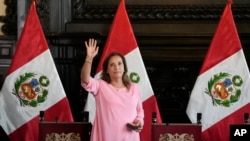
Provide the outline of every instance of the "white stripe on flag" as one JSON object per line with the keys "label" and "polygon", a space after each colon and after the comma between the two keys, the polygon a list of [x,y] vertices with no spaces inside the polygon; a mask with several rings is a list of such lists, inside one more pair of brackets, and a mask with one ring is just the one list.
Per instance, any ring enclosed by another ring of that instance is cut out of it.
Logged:
{"label": "white stripe on flag", "polygon": [[[21,67],[6,77],[0,97],[3,108],[7,110],[12,112],[5,112],[2,116],[6,122],[1,124],[5,130],[6,129],[6,133],[9,134],[24,124],[28,121],[32,119],[39,114],[39,111],[43,111],[55,104],[66,96],[63,88],[60,82],[61,82],[57,73],[50,53],[49,50],[47,50],[41,54],[31,61]],[[19,77],[28,72],[30,72],[35,73],[39,75],[44,75],[46,76],[55,83],[50,83],[48,89],[49,93],[45,102],[41,103],[38,107],[31,107],[27,106],[23,107],[20,104],[20,102],[16,96],[12,94],[13,88],[14,88],[14,84]],[[16,113],[20,113],[18,118],[16,114]],[[46,66],[46,68],[41,68],[41,66]]]}
{"label": "white stripe on flag", "polygon": [[142,100],[143,101],[144,101],[153,95],[153,90],[149,82],[150,82],[144,65],[140,52],[138,47],[136,47],[136,48],[127,54],[125,56],[127,63],[128,68],[129,70],[128,74],[132,72],[135,72],[139,74],[140,78],[139,85],[141,90]]}
{"label": "white stripe on flag", "polygon": [[[247,67],[246,61],[242,50],[240,50],[233,55],[223,61],[219,63],[211,69],[206,72],[202,74],[198,77],[194,87],[193,92],[190,98],[192,102],[189,103],[187,110],[187,114],[189,115],[190,119],[193,123],[196,123],[196,115],[198,112],[202,113],[202,122],[207,124],[203,124],[202,129],[203,131],[215,124],[217,122],[224,118],[243,106],[249,103],[250,96],[248,90],[250,85],[250,81],[249,71]],[[229,107],[219,106],[213,106],[211,97],[206,94],[205,91],[208,86],[208,82],[214,74],[217,74],[221,72],[227,72],[233,75],[237,74],[241,76],[244,81],[244,84],[241,89],[241,97],[240,97],[238,102],[234,103]],[[201,106],[195,106],[197,105],[203,105]]]}

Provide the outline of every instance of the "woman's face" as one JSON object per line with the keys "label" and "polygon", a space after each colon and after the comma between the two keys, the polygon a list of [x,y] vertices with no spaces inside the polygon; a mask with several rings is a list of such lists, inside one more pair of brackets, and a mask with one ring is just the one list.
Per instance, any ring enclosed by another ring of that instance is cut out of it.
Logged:
{"label": "woman's face", "polygon": [[124,65],[121,57],[119,56],[115,56],[111,57],[108,63],[107,72],[109,75],[111,79],[113,79],[122,78],[124,71]]}

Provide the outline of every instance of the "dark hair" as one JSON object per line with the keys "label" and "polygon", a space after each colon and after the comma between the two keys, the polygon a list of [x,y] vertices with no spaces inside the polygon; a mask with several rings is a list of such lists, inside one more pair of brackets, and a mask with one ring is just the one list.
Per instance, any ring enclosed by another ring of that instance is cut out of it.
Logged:
{"label": "dark hair", "polygon": [[102,65],[103,69],[101,77],[101,79],[107,82],[107,83],[111,83],[111,80],[109,74],[107,72],[108,66],[110,59],[114,56],[119,56],[122,60],[124,67],[124,72],[122,78],[122,80],[127,89],[129,89],[130,88],[131,82],[127,74],[128,70],[128,69],[125,57],[120,53],[118,52],[113,52],[109,54],[105,59]]}

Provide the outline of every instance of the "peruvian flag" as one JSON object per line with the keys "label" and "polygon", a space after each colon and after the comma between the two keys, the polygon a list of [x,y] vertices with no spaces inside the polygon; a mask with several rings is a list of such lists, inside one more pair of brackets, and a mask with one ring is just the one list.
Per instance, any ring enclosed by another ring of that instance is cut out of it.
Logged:
{"label": "peruvian flag", "polygon": [[[141,88],[143,105],[145,118],[144,119],[144,125],[143,129],[140,134],[141,136],[141,141],[150,141],[151,139],[152,112],[156,112],[157,116],[157,121],[162,122],[158,107],[158,105],[148,77],[137,43],[136,39],[133,32],[128,15],[127,14],[124,0],[121,0],[117,11],[115,15],[113,23],[112,23],[110,31],[97,69],[97,73],[94,78],[99,78],[102,71],[102,66],[103,62],[107,55],[113,52],[118,52],[122,53],[125,57],[127,62],[129,74],[127,75],[131,76],[134,74],[139,74],[131,77],[133,82],[137,82]],[[89,94],[85,107],[85,111],[89,111],[89,117],[92,124],[95,114],[95,101],[93,95]]]}
{"label": "peruvian flag", "polygon": [[231,8],[231,2],[228,2],[221,17],[221,18],[206,56],[202,67],[191,94],[186,112],[192,122],[196,124],[196,117],[197,113],[202,113],[202,136],[204,141],[229,141],[230,133],[230,124],[244,124],[244,113],[250,113],[250,95],[249,91],[250,81],[250,77],[248,67],[245,59],[240,40],[238,35]]}
{"label": "peruvian flag", "polygon": [[55,66],[53,59],[47,44],[36,10],[36,8],[34,0],[31,4],[21,35],[17,44],[15,52],[5,80],[0,95],[0,123],[3,129],[9,137],[11,141],[37,141],[39,134],[39,112],[44,110],[44,114],[45,121],[65,121],[72,122],[73,120],[68,100],[66,96],[60,79]]}

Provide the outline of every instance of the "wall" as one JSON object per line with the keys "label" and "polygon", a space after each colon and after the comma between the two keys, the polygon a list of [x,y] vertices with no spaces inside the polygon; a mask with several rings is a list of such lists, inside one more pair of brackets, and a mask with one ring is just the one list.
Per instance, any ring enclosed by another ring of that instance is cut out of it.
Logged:
{"label": "wall", "polygon": [[[0,0],[0,16],[4,16],[5,15],[5,11],[6,7],[4,4],[4,0]],[[0,35],[4,35],[3,34],[1,30],[1,26],[2,28],[3,23],[0,23]]]}

